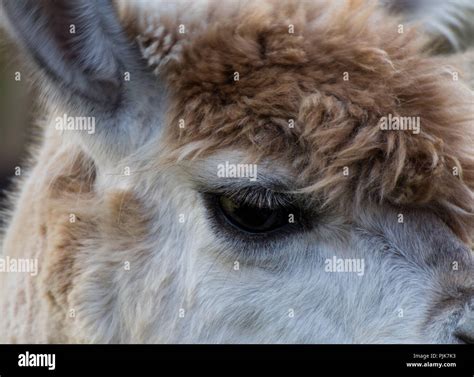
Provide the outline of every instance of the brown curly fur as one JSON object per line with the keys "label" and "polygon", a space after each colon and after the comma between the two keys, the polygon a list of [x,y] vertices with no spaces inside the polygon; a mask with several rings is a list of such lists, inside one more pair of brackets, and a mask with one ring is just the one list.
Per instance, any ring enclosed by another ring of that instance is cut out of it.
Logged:
{"label": "brown curly fur", "polygon": [[[193,158],[226,148],[242,148],[255,159],[272,158],[291,161],[295,170],[299,172],[298,187],[323,195],[326,202],[345,206],[368,199],[400,205],[429,207],[438,212],[465,241],[472,241],[474,221],[474,179],[472,94],[461,81],[454,81],[450,72],[439,61],[423,52],[424,41],[415,30],[404,25],[404,33],[398,33],[398,20],[381,13],[374,5],[356,1],[334,4],[330,2],[267,2],[237,6],[215,2],[207,7],[207,26],[199,26],[183,35],[167,30],[176,45],[181,37],[182,50],[179,56],[168,60],[155,70],[168,83],[173,99],[167,140],[178,158]],[[381,131],[378,121],[387,114],[420,117],[421,131],[418,135],[407,131]],[[133,32],[149,45],[153,42],[153,24],[136,22]],[[343,175],[343,167],[349,167],[349,176]],[[177,127],[181,119],[185,120],[185,128]],[[240,80],[234,81],[234,72],[239,72]],[[343,81],[344,72],[349,73],[349,81]],[[294,25],[294,34],[288,33],[290,24]],[[289,127],[290,119],[296,122],[294,128]]]}

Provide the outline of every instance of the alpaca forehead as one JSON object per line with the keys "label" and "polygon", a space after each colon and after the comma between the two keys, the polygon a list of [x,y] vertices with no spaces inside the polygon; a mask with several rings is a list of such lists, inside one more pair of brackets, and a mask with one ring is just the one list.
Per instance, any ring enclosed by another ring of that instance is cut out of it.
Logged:
{"label": "alpaca forehead", "polygon": [[[184,73],[193,69],[201,80],[191,80],[190,84],[206,82],[208,87],[235,81],[235,72],[245,76],[246,71],[258,71],[258,75],[265,75],[266,71],[257,68],[271,67],[270,74],[280,76],[286,71],[294,77],[297,69],[302,70],[301,66],[314,58],[314,54],[321,55],[328,54],[329,58],[324,59],[326,63],[337,63],[337,54],[331,59],[332,51],[337,43],[350,54],[350,50],[357,50],[353,43],[350,28],[344,26],[346,21],[337,19],[331,20],[331,16],[352,17],[356,26],[354,32],[363,29],[362,22],[374,25],[381,15],[370,5],[362,6],[359,1],[286,1],[282,2],[238,0],[216,1],[209,0],[193,1],[176,1],[172,2],[164,0],[135,2],[116,0],[117,8],[121,19],[129,35],[140,43],[143,55],[155,72],[166,79],[167,72],[163,72],[164,66],[171,65],[171,70],[178,69]],[[361,42],[374,45],[373,34],[365,41],[367,34],[364,30]],[[320,60],[309,66],[313,71]],[[169,64],[170,60],[180,64]],[[326,50],[319,51],[320,45]],[[233,77],[222,77],[229,74]],[[324,33],[329,29],[329,34]]]}
{"label": "alpaca forehead", "polygon": [[[422,42],[409,27],[398,33],[398,21],[382,13],[367,2],[274,2],[268,1],[198,2],[186,10],[186,3],[177,2],[176,6],[160,12],[159,6],[146,4],[138,10],[119,3],[119,11],[128,32],[138,39],[142,53],[159,80],[166,81],[169,91],[168,121],[163,144],[172,159],[195,158],[238,147],[246,152],[253,162],[276,158],[287,163],[291,171],[300,173],[298,185],[319,192],[331,202],[345,203],[370,197],[402,205],[421,205],[439,209],[464,239],[468,239],[473,227],[472,215],[472,190],[474,179],[471,156],[466,145],[472,135],[467,119],[459,114],[473,114],[464,104],[469,95],[458,82],[443,74],[438,64],[421,53]],[[421,133],[384,131],[377,122],[389,114],[420,118]],[[453,167],[464,172],[463,180],[452,173]]]}
{"label": "alpaca forehead", "polygon": [[[374,45],[365,51],[347,38],[348,31],[339,24],[328,35],[320,34],[334,23],[326,17],[336,9],[340,18],[352,12],[352,2],[345,2],[341,8],[336,7],[334,2],[260,2],[237,1],[227,2],[201,1],[191,4],[184,2],[144,2],[134,8],[128,3],[119,2],[119,10],[125,23],[132,26],[129,31],[139,42],[142,54],[159,79],[167,82],[174,105],[172,113],[179,126],[180,140],[190,141],[206,136],[210,129],[217,130],[225,137],[249,136],[264,144],[266,139],[298,137],[307,131],[302,127],[295,127],[304,99],[317,92],[326,93],[343,102],[368,105],[380,112],[379,104],[388,109],[394,102],[387,90],[370,90],[370,83],[392,75],[393,68],[387,57],[374,40],[374,34],[364,29],[361,44]],[[360,74],[357,60],[376,66],[370,75]],[[356,10],[353,18],[367,20],[366,11]],[[344,81],[345,70],[351,71],[351,84]],[[336,44],[345,51],[346,56],[337,52]],[[316,105],[314,111],[325,110]],[[363,111],[359,111],[359,117],[364,118]],[[371,62],[364,62],[366,54]],[[375,21],[377,12],[371,12]]]}

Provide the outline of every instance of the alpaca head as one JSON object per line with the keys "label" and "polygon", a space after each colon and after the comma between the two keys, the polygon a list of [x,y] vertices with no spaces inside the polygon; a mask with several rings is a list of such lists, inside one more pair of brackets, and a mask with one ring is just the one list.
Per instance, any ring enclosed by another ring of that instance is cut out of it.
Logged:
{"label": "alpaca head", "polygon": [[[64,317],[63,335],[70,341],[127,342],[310,342],[314,343],[441,342],[473,341],[474,265],[472,254],[474,174],[472,116],[467,107],[471,93],[431,58],[421,53],[423,40],[413,31],[372,7],[355,2],[199,2],[195,3],[143,2],[135,10],[128,2],[51,2],[13,1],[4,3],[14,39],[23,46],[43,92],[49,116],[44,135],[59,134],[54,125],[59,117],[74,125],[60,132],[64,152],[58,160],[59,171],[50,205],[77,213],[78,223],[61,228],[58,236],[70,241],[47,253],[43,272],[55,315]],[[94,131],[77,128],[78,119],[93,119]],[[66,317],[69,308],[75,309],[74,320]]]}

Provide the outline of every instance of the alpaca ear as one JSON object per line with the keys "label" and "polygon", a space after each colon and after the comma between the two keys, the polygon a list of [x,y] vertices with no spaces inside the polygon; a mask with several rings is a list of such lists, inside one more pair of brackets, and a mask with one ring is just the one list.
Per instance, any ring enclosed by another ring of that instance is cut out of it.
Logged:
{"label": "alpaca ear", "polygon": [[55,85],[59,86],[61,95],[65,95],[69,98],[78,96],[92,103],[115,108],[121,99],[124,72],[129,71],[139,60],[139,55],[125,36],[111,1],[101,0],[4,0],[3,5],[15,39],[24,47],[38,67]]}

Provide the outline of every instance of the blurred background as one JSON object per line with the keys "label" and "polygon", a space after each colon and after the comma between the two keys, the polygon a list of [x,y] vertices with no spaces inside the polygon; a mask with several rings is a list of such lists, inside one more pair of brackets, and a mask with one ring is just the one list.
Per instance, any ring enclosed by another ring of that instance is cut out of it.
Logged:
{"label": "blurred background", "polygon": [[[32,122],[33,90],[27,83],[27,75],[23,73],[20,65],[15,63],[16,59],[11,58],[16,55],[15,46],[10,43],[7,43],[4,34],[0,33],[0,127],[0,200],[5,196],[4,190],[8,185],[11,178],[15,173],[15,166],[22,166],[22,160],[25,155],[27,145],[31,139],[29,135],[30,126]],[[19,78],[17,72],[21,74]],[[21,78],[17,82],[16,79]]]}

